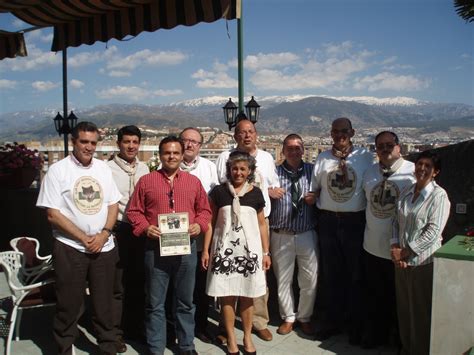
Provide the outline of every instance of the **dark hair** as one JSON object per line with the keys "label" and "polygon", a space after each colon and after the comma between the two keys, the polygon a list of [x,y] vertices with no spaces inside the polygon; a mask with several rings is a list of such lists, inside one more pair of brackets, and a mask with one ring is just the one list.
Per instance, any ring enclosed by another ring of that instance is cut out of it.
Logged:
{"label": "dark hair", "polygon": [[234,163],[242,161],[247,162],[249,167],[250,173],[247,179],[247,181],[251,183],[255,180],[256,160],[253,156],[246,152],[237,151],[233,151],[229,156],[226,165],[226,176],[228,181],[231,181],[231,168]]}
{"label": "dark hair", "polygon": [[415,164],[420,160],[424,158],[429,159],[432,161],[435,171],[440,171],[441,169],[441,161],[439,157],[435,152],[431,151],[423,151],[416,157]]}
{"label": "dark hair", "polygon": [[179,133],[179,138],[182,139],[182,136],[185,131],[190,130],[197,132],[200,136],[201,143],[203,143],[204,139],[203,135],[201,135],[203,134],[199,131],[200,130],[194,127],[188,127],[184,129]]}
{"label": "dark hair", "polygon": [[141,140],[141,132],[139,128],[134,125],[127,125],[129,126],[125,126],[119,129],[117,133],[117,138],[119,142],[121,142],[123,138],[124,135],[135,136],[137,136],[139,139],[139,143]]}
{"label": "dark hair", "polygon": [[79,133],[80,131],[85,132],[94,132],[99,133],[97,126],[94,123],[86,121],[82,121],[77,124],[72,130],[71,135],[73,139],[77,139],[79,137]]}
{"label": "dark hair", "polygon": [[181,148],[181,153],[185,152],[184,151],[184,145],[182,141],[177,137],[173,135],[169,136],[168,136],[162,139],[159,144],[159,154],[161,154],[162,148],[163,145],[169,143],[175,142],[179,143],[179,144]]}
{"label": "dark hair", "polygon": [[303,146],[303,139],[297,134],[293,133],[286,136],[283,142],[283,146],[285,146],[288,142],[290,140],[297,140],[301,141],[301,142]]}
{"label": "dark hair", "polygon": [[384,134],[389,134],[393,136],[394,140],[396,145],[399,145],[399,140],[398,135],[391,131],[383,131],[379,133],[378,133],[375,138],[375,145],[377,145],[377,141],[380,136]]}
{"label": "dark hair", "polygon": [[345,117],[338,117],[340,118],[336,118],[332,123],[332,126],[336,121],[341,120],[339,121],[344,121],[349,124],[349,129],[353,129],[352,124],[350,119]]}

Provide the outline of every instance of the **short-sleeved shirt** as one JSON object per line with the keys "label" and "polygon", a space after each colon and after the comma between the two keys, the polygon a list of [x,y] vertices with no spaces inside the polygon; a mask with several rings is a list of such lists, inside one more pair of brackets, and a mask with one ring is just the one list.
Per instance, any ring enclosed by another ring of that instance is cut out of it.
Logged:
{"label": "short-sleeved shirt", "polygon": [[[265,207],[265,201],[262,192],[258,187],[254,187],[251,191],[247,192],[244,196],[240,197],[240,206],[248,206],[254,208],[257,212],[261,209]],[[229,190],[227,189],[226,184],[221,184],[212,189],[210,193],[210,197],[217,208],[218,209],[224,206],[232,205],[233,197]]]}

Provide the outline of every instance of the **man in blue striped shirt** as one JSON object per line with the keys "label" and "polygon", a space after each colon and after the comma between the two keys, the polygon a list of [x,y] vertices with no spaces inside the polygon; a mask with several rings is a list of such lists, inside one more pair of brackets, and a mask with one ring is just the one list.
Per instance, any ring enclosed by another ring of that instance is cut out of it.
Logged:
{"label": "man in blue striped shirt", "polygon": [[[272,264],[277,281],[279,307],[280,315],[283,321],[276,332],[283,335],[292,332],[296,319],[303,333],[310,335],[314,333],[310,320],[312,315],[316,294],[317,272],[318,268],[314,210],[314,204],[307,204],[306,200],[314,203],[314,193],[310,193],[310,187],[313,165],[302,161],[304,150],[302,138],[296,134],[289,134],[283,142],[283,153],[286,159],[277,169],[280,185],[284,192],[280,198],[272,200],[272,212],[270,216]],[[295,259],[298,263],[298,281],[300,289],[300,295],[297,312],[295,312],[295,303],[292,285],[295,263]]]}

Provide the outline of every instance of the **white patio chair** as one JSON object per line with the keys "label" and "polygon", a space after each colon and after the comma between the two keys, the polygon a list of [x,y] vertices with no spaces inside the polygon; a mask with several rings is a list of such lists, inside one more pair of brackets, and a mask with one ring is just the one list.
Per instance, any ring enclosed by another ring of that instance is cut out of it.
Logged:
{"label": "white patio chair", "polygon": [[20,237],[10,240],[10,245],[14,251],[23,252],[25,265],[23,272],[26,278],[26,283],[35,283],[41,279],[50,278],[52,277],[52,273],[48,271],[53,270],[52,261],[52,255],[40,256],[39,253],[40,243],[36,238],[26,237]]}
{"label": "white patio chair", "polygon": [[[12,338],[15,333],[15,340],[19,341],[19,334],[22,310],[56,305],[55,304],[54,292],[48,295],[48,288],[52,288],[53,279],[49,279],[32,283],[28,283],[27,279],[37,279],[37,275],[33,274],[30,269],[25,275],[25,263],[23,253],[15,251],[0,252],[0,265],[3,267],[11,294],[13,305],[10,317],[10,324],[8,336],[5,349],[5,354],[10,355]],[[41,268],[38,272],[43,274]]]}

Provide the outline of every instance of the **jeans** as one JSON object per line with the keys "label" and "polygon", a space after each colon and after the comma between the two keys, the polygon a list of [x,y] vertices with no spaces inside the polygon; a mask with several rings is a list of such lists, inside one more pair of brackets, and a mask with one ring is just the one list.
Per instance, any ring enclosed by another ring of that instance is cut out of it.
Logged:
{"label": "jeans", "polygon": [[194,350],[194,319],[195,307],[193,303],[193,293],[195,282],[196,258],[196,242],[191,238],[191,254],[179,256],[160,256],[159,242],[147,239],[145,250],[145,279],[146,299],[145,303],[146,321],[145,319],[147,341],[150,354],[163,354],[166,346],[166,320],[165,303],[168,287],[171,283],[174,292],[175,302],[173,302],[176,322],[176,334],[180,351]]}

